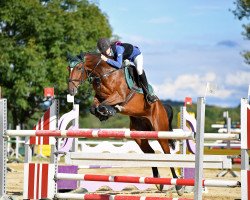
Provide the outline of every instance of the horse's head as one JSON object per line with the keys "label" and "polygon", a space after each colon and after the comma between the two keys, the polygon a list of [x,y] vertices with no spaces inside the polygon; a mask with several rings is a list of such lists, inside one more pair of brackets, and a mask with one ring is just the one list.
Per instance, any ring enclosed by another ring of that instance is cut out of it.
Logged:
{"label": "horse's head", "polygon": [[70,95],[74,95],[77,93],[77,89],[81,83],[85,81],[87,77],[87,73],[85,69],[84,70],[85,54],[81,53],[81,54],[77,56],[73,56],[69,54],[67,55],[67,59],[69,63],[68,70],[69,70],[68,89]]}
{"label": "horse's head", "polygon": [[[87,79],[93,77],[99,76],[101,71],[100,67],[98,67],[102,60],[101,59],[100,54],[96,53],[81,53],[80,55],[74,56],[73,56],[69,54],[67,55],[67,59],[69,63],[68,69],[69,71],[68,88],[69,92],[71,95],[75,95],[77,93],[77,89],[81,83],[82,83]],[[104,63],[106,62],[102,63],[102,67],[106,65],[108,65]]]}

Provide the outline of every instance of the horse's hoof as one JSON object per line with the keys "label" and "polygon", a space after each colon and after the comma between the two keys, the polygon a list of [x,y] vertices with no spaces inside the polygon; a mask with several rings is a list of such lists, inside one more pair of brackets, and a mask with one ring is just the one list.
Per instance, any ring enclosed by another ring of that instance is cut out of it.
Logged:
{"label": "horse's hoof", "polygon": [[163,190],[164,185],[160,184],[157,184],[155,185],[158,190],[161,191]]}
{"label": "horse's hoof", "polygon": [[185,186],[180,186],[176,185],[176,187],[175,185],[176,191],[179,196],[182,196],[183,195],[185,190]]}

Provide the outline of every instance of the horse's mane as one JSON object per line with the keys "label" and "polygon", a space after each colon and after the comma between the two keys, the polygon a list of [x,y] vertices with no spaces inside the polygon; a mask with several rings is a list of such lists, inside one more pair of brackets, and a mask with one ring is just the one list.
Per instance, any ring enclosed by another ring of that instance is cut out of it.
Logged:
{"label": "horse's mane", "polygon": [[101,54],[97,52],[87,52],[84,54],[89,55],[93,55],[100,56]]}

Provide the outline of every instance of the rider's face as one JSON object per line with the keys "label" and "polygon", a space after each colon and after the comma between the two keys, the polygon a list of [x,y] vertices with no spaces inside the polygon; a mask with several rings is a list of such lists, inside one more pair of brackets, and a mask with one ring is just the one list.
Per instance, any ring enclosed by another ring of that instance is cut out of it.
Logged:
{"label": "rider's face", "polygon": [[106,51],[106,55],[109,56],[111,56],[111,48],[108,48]]}

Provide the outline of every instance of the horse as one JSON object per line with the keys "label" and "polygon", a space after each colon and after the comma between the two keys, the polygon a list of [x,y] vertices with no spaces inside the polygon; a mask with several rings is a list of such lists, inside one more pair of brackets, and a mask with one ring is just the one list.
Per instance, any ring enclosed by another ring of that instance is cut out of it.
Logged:
{"label": "horse", "polygon": [[[101,54],[97,53],[81,53],[80,55],[74,56],[68,54],[67,58],[70,64],[68,67],[69,73],[68,86],[68,90],[71,95],[76,95],[78,87],[87,80],[92,80],[92,84],[95,94],[92,106],[90,108],[90,112],[101,120],[106,120],[111,116],[115,115],[117,112],[130,117],[130,130],[141,131],[172,131],[172,125],[173,111],[171,106],[169,105],[165,108],[160,99],[150,105],[146,100],[143,94],[138,93],[134,90],[129,88],[125,79],[124,68],[117,69],[111,66],[101,59]],[[147,139],[134,139],[144,153],[155,153]],[[158,141],[165,154],[170,154],[170,145],[174,146],[173,140],[163,139],[158,139]],[[177,193],[181,196],[184,191],[184,186],[175,186]],[[160,177],[157,167],[152,167],[153,177]],[[178,178],[174,168],[170,167],[173,178]],[[158,190],[163,191],[163,185],[157,185]]]}

